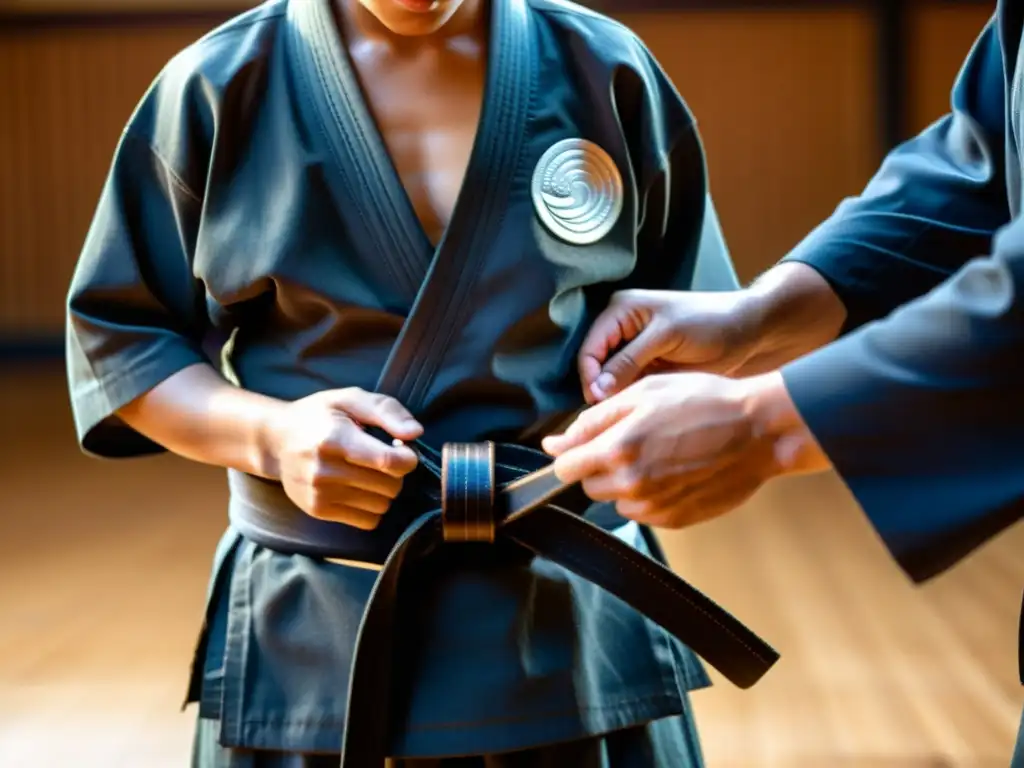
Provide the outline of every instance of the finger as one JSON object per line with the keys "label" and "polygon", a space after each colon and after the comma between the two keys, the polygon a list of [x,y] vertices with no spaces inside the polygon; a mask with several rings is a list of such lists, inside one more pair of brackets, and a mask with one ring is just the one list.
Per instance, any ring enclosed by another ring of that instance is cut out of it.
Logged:
{"label": "finger", "polygon": [[594,358],[590,357],[586,357],[579,360],[579,372],[584,400],[588,405],[592,405],[598,402],[602,399],[595,393],[599,392],[595,383],[601,372],[601,363]]}
{"label": "finger", "polygon": [[618,468],[611,472],[598,472],[583,480],[583,488],[589,498],[597,502],[620,502],[647,503],[666,494],[664,483],[653,482],[651,478],[642,476],[635,466]]}
{"label": "finger", "polygon": [[624,498],[616,500],[616,510],[622,516],[646,524],[648,519],[656,518],[660,519],[685,505],[694,484],[700,485],[702,480],[699,475],[695,477],[688,477],[684,484],[664,489],[657,493],[641,498]]}
{"label": "finger", "polygon": [[542,440],[542,448],[551,455],[556,457],[569,450],[589,442],[625,417],[632,409],[632,402],[621,396],[592,407],[580,414],[562,434],[549,435]]}
{"label": "finger", "polygon": [[615,467],[620,467],[624,464],[625,446],[630,444],[624,439],[628,432],[629,422],[622,420],[630,411],[617,409],[610,412],[616,420],[607,422],[607,430],[604,423],[599,425],[602,430],[593,438],[557,454],[552,466],[556,475],[563,483],[570,484],[580,482],[589,477],[608,473]]}
{"label": "finger", "polygon": [[[635,324],[631,324],[625,307],[613,302],[611,306],[599,315],[592,324],[580,348],[578,355],[581,377],[585,388],[592,384],[612,350],[640,331]],[[626,335],[630,330],[634,331],[633,335]]]}
{"label": "finger", "polygon": [[613,502],[620,499],[619,484],[613,474],[598,473],[585,477],[582,481],[582,488],[587,497],[596,502]]}
{"label": "finger", "polygon": [[658,359],[671,350],[672,345],[667,333],[653,323],[608,359],[604,364],[600,374],[591,386],[591,394],[598,402],[621,391],[639,379],[647,369],[654,367]]}
{"label": "finger", "polygon": [[389,445],[368,434],[356,425],[349,423],[333,446],[324,446],[327,452],[333,451],[342,456],[349,464],[374,470],[396,478],[402,478],[417,467],[418,459],[412,449],[404,445]]}
{"label": "finger", "polygon": [[350,388],[337,391],[331,401],[333,405],[362,424],[380,427],[393,437],[403,440],[414,440],[423,434],[423,427],[401,403],[394,398],[354,388]]}
{"label": "finger", "polygon": [[617,504],[617,511],[622,516],[653,528],[678,530],[709,521],[735,510],[751,498],[756,493],[757,487],[744,486],[723,490],[720,495],[687,499],[673,506],[634,511],[628,508],[627,503]]}
{"label": "finger", "polygon": [[394,496],[389,496],[349,485],[341,484],[320,483],[314,489],[319,503],[341,505],[379,516],[385,514],[391,506]]}
{"label": "finger", "polygon": [[321,520],[349,525],[361,530],[374,530],[379,524],[382,519],[380,515],[374,514],[342,504],[330,504],[318,509],[311,516]]}
{"label": "finger", "polygon": [[687,527],[712,519],[736,509],[752,497],[761,486],[760,480],[740,465],[736,464],[712,476],[703,482],[687,487],[673,497],[644,502],[623,501],[616,505],[618,513],[622,516],[652,527],[676,529]]}
{"label": "finger", "polygon": [[339,494],[343,488],[358,489],[388,499],[394,499],[402,489],[402,477],[397,477],[378,470],[352,464],[344,460],[322,462],[316,467],[311,485],[317,490]]}
{"label": "finger", "polygon": [[635,304],[635,295],[627,290],[615,294],[608,306],[593,322],[581,346],[578,356],[579,373],[585,394],[590,392],[602,370],[603,365],[613,350],[622,344],[631,340],[641,333],[650,315],[646,308],[641,311]]}

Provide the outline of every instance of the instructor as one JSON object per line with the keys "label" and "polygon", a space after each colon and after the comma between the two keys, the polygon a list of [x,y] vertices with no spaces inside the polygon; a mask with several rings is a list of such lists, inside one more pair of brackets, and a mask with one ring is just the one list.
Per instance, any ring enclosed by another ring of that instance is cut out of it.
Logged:
{"label": "instructor", "polygon": [[[579,362],[589,398],[597,403],[562,434],[545,441],[563,481],[581,481],[591,498],[616,502],[622,516],[673,529],[732,511],[772,477],[835,467],[895,558],[915,582],[939,574],[1021,517],[1024,507],[1024,222],[1021,218],[1021,38],[1024,1],[1000,0],[996,13],[972,49],[953,88],[951,113],[891,154],[860,196],[846,201],[782,262],[745,290],[718,295],[659,292],[620,292],[585,340]],[[1024,766],[1024,744],[1013,762]],[[642,374],[668,369],[674,372],[641,378]]]}

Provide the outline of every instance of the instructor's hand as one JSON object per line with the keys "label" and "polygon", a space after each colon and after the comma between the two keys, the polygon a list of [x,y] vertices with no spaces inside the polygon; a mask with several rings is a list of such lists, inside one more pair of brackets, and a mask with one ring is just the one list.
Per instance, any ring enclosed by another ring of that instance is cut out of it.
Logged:
{"label": "instructor's hand", "polygon": [[595,320],[582,345],[579,355],[579,370],[585,397],[589,403],[597,402],[624,389],[645,375],[668,371],[697,370],[728,375],[737,372],[754,352],[758,322],[757,307],[745,291],[711,292],[628,290],[614,294],[606,310]]}
{"label": "instructor's hand", "polygon": [[401,489],[404,476],[417,466],[417,457],[409,447],[398,444],[388,445],[365,432],[361,425],[380,427],[398,441],[413,440],[422,434],[422,427],[404,407],[394,399],[355,388],[317,393],[284,406],[268,427],[268,440],[278,475],[289,498],[309,515],[319,519],[347,524],[365,530],[374,529]]}
{"label": "instructor's hand", "polygon": [[546,438],[544,448],[555,457],[554,470],[564,483],[582,482],[585,492],[594,500],[615,502],[620,515],[655,527],[678,528],[707,520],[734,509],[755,493],[763,483],[774,476],[827,469],[828,462],[798,415],[786,391],[781,375],[777,372],[740,381],[699,372],[650,376],[584,412],[563,434]]}
{"label": "instructor's hand", "polygon": [[846,318],[846,308],[825,279],[815,269],[797,262],[784,262],[773,267],[750,286],[741,290],[718,292],[655,291],[633,290],[616,293],[603,313],[595,321],[583,343],[579,357],[579,367],[585,398],[592,404],[622,390],[645,375],[660,372],[703,371],[738,378],[767,373],[835,339]]}

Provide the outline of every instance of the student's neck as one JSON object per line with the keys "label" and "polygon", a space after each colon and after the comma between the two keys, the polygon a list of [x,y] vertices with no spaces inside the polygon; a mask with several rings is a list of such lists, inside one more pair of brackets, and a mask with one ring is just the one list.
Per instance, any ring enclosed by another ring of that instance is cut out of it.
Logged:
{"label": "student's neck", "polygon": [[440,28],[431,34],[419,36],[398,35],[387,28],[357,0],[336,0],[338,18],[344,35],[350,45],[358,42],[381,43],[396,47],[413,49],[424,46],[446,45],[460,38],[472,38],[481,42],[487,40],[488,0],[465,0],[448,21]]}

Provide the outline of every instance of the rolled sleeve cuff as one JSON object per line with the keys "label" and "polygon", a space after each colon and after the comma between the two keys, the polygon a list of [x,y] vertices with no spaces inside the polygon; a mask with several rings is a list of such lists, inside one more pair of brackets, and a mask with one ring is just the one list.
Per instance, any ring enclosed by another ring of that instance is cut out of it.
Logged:
{"label": "rolled sleeve cuff", "polygon": [[841,335],[883,318],[902,305],[926,293],[939,284],[962,264],[952,259],[947,263],[932,264],[913,259],[909,252],[919,250],[944,252],[964,238],[923,225],[909,235],[901,230],[885,231],[892,224],[879,216],[867,225],[864,215],[831,219],[809,235],[781,261],[802,263],[816,270],[824,278],[846,308],[847,316]]}

